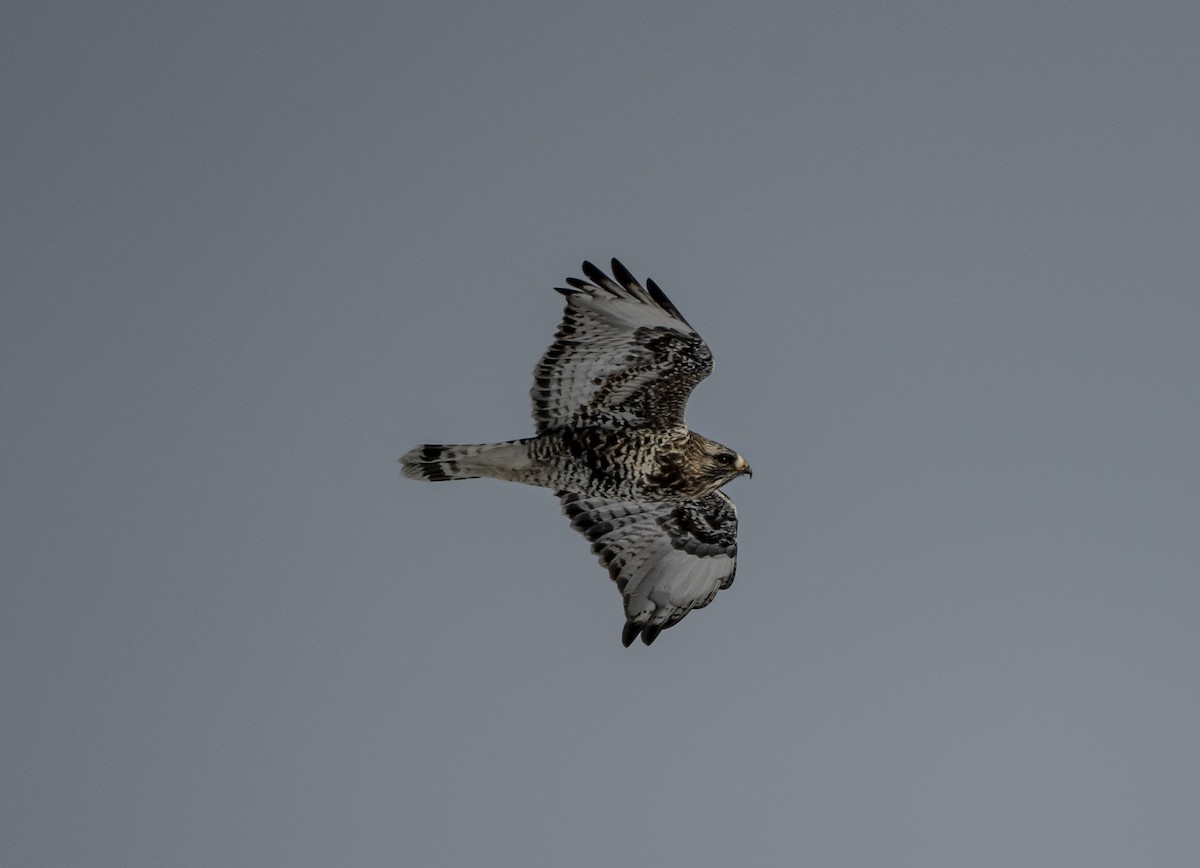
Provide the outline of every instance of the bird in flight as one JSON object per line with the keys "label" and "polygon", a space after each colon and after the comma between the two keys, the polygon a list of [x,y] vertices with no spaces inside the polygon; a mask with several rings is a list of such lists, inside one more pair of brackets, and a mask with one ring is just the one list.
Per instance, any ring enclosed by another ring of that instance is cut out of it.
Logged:
{"label": "bird in flight", "polygon": [[565,312],[552,343],[536,366],[531,393],[536,436],[511,441],[468,445],[420,445],[401,457],[405,477],[434,481],[488,477],[554,489],[573,528],[585,536],[623,595],[625,618],[621,641],[627,648],[638,636],[647,645],[693,610],[709,605],[719,590],[729,587],[735,577],[737,520],[735,504],[719,489],[736,477],[752,475],[749,464],[733,450],[687,429],[683,413],[691,392],[713,369],[711,350],[652,279],[642,286],[618,260],[612,259],[612,278],[588,261],[581,265],[587,279],[567,278],[568,288],[555,288],[567,298]]}

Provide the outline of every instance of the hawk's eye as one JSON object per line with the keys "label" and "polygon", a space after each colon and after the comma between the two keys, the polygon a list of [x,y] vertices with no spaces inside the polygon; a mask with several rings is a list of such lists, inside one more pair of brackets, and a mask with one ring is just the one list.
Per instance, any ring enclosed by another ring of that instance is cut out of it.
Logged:
{"label": "hawk's eye", "polygon": [[723,466],[731,465],[736,460],[736,456],[727,452],[723,452],[715,455],[714,457],[717,463]]}

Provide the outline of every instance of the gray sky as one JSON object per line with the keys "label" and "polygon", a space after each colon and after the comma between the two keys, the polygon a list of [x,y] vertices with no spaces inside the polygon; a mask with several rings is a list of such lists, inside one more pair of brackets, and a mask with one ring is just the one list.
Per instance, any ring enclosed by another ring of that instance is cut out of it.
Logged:
{"label": "gray sky", "polygon": [[[1,16],[3,299],[0,308],[3,599],[0,605],[0,864],[7,866],[570,866],[650,865],[1124,866],[1200,864],[1200,291],[1200,6],[1190,3],[345,3],[61,4],[9,2]],[[529,434],[529,376],[562,311],[552,286],[611,255],[659,282],[714,349],[718,370],[694,395],[689,423],[747,456],[757,474],[730,486],[743,522],[737,583],[650,648],[622,649],[620,597],[547,492],[487,481],[433,486],[401,479],[395,459],[417,442],[494,440]]]}

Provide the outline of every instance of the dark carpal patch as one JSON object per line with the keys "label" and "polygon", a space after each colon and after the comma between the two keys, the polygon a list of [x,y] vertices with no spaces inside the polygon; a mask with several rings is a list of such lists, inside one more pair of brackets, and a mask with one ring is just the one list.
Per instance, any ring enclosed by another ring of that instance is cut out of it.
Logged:
{"label": "dark carpal patch", "polygon": [[710,495],[700,501],[682,503],[666,516],[658,519],[659,525],[667,532],[673,547],[699,557],[723,556],[736,557],[736,516],[723,497]]}

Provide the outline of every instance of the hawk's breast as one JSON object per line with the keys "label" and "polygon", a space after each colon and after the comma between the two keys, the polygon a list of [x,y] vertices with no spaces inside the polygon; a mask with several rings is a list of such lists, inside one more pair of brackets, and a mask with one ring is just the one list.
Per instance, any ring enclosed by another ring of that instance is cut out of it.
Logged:
{"label": "hawk's breast", "polygon": [[682,463],[675,437],[668,433],[635,429],[616,430],[603,428],[566,426],[548,431],[539,436],[535,444],[535,456],[547,471],[547,486],[563,491],[595,496],[658,500],[676,497],[683,489],[681,471]]}

